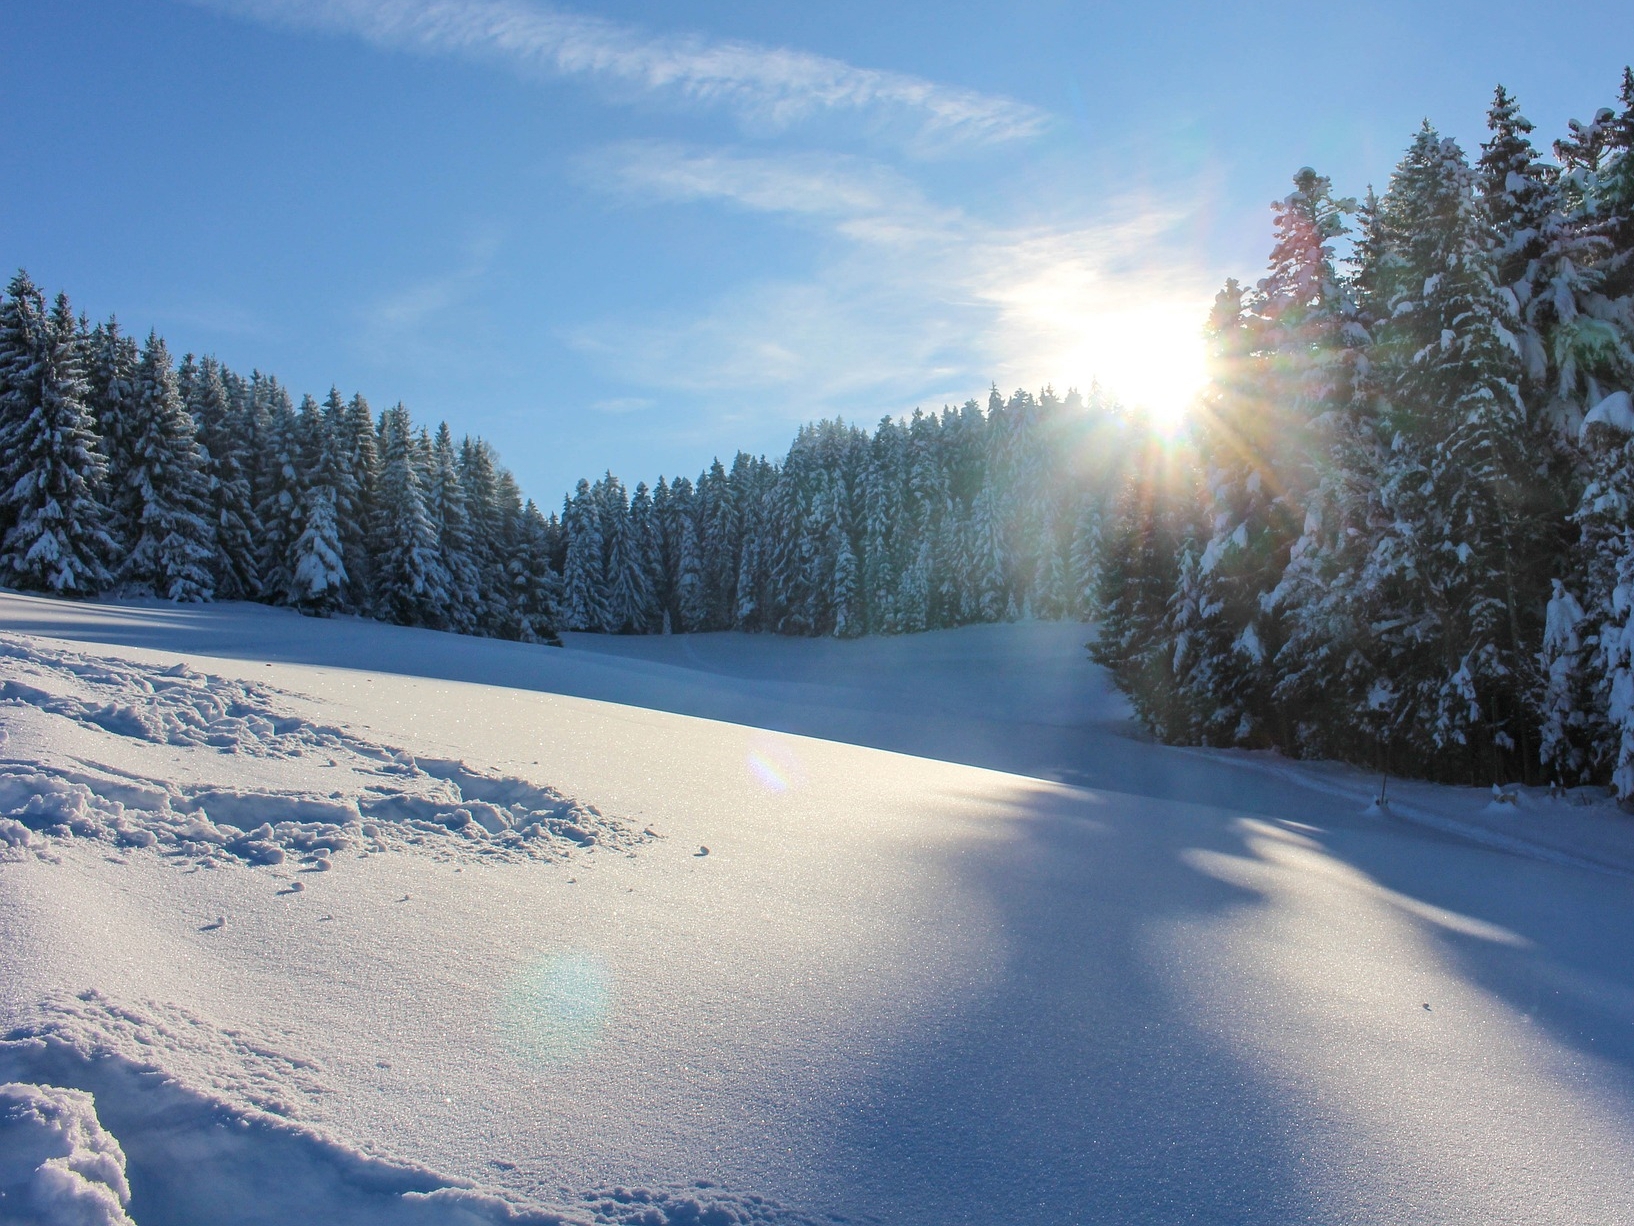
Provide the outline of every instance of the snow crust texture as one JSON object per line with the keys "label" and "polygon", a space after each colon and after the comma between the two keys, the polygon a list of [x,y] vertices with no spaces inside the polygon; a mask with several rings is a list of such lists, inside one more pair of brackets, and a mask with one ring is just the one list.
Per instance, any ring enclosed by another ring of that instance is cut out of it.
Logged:
{"label": "snow crust texture", "polygon": [[247,789],[236,772],[205,770],[199,781],[183,783],[79,760],[0,759],[0,860],[51,854],[52,839],[95,839],[120,848],[151,847],[204,864],[231,861],[269,866],[297,860],[306,871],[325,871],[335,855],[418,848],[438,854],[518,859],[556,859],[593,846],[632,849],[648,837],[546,786],[474,770],[461,762],[423,758],[296,715],[288,705],[296,698],[267,686],[203,674],[181,664],[164,667],[96,658],[0,635],[0,708],[7,711],[10,740],[25,721],[56,716],[92,731],[156,745],[321,768],[330,790],[313,789],[310,771],[289,771],[302,786]]}
{"label": "snow crust texture", "polygon": [[0,1220],[20,1226],[132,1226],[125,1210],[130,1198],[125,1156],[117,1141],[102,1128],[92,1095],[79,1090],[14,1082],[0,1085]]}
{"label": "snow crust texture", "polygon": [[[764,1197],[737,1194],[704,1180],[682,1188],[618,1187],[564,1195],[562,1206],[529,1205],[341,1140],[317,1122],[321,1097],[332,1092],[316,1062],[283,1051],[276,1036],[220,1026],[184,1007],[156,1002],[123,1003],[90,989],[41,1001],[37,1020],[0,1038],[0,1078],[14,1078],[0,1085],[0,1222],[18,1226],[133,1226],[126,1154],[111,1128],[131,1138],[132,1163],[143,1207],[141,1226],[207,1222],[222,1225],[302,1220],[440,1226],[816,1226],[846,1219],[805,1216]],[[59,1088],[56,1080],[94,1086],[94,1091]]]}

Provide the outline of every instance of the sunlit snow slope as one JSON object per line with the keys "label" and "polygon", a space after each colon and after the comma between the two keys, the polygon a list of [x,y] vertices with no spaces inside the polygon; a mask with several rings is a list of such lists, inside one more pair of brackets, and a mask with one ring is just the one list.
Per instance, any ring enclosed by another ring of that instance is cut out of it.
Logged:
{"label": "sunlit snow slope", "polygon": [[0,594],[0,1220],[250,1222],[1078,1222],[1619,1223],[1634,1221],[1634,875],[1634,823],[1608,808],[1419,786],[1398,791],[1395,816],[1362,813],[1374,783],[1354,772],[1163,748],[1141,739],[1083,651],[1084,627],[1022,624],[844,644],[724,635],[627,641],[572,636],[561,652],[247,607],[77,606]]}

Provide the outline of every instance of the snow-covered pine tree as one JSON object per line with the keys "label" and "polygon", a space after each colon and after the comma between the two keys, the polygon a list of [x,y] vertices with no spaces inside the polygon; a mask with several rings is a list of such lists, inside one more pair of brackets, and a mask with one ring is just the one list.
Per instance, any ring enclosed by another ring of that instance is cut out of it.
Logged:
{"label": "snow-covered pine tree", "polygon": [[496,464],[494,518],[498,526],[495,551],[500,561],[495,573],[503,599],[486,600],[484,606],[484,623],[479,632],[511,640],[525,639],[524,610],[518,603],[524,590],[534,581],[530,571],[531,564],[523,551],[525,505],[520,489],[509,470]]}
{"label": "snow-covered pine tree", "polygon": [[[308,450],[309,484],[325,484],[334,491],[334,512],[337,549],[349,567],[354,561],[361,564],[367,552],[367,509],[364,493],[364,476],[357,469],[358,456],[353,444],[350,408],[333,385],[322,406],[320,439],[322,447],[314,454]],[[350,596],[354,586],[349,575],[338,597],[338,608],[356,609],[360,607],[351,603]]]}
{"label": "snow-covered pine tree", "polygon": [[[49,322],[43,294],[24,270],[18,269],[0,300],[0,433],[21,438],[20,432],[34,415],[41,400],[41,381],[43,356],[48,346]],[[0,499],[0,540],[15,522],[13,509]],[[5,459],[0,455],[0,473],[4,472]]]}
{"label": "snow-covered pine tree", "polygon": [[[906,593],[899,584],[898,602],[904,631],[936,628],[946,620],[944,570],[952,560],[951,534],[944,522],[950,518],[951,503],[947,472],[942,462],[940,419],[916,409],[909,421],[906,446],[907,476],[904,512],[918,549],[910,566],[919,570],[911,580],[905,575]],[[919,586],[924,585],[923,604],[918,599]]]}
{"label": "snow-covered pine tree", "polygon": [[834,637],[843,638],[855,637],[864,633],[865,626],[861,608],[861,582],[859,565],[848,534],[840,520],[835,517],[830,526],[831,542],[829,548],[834,558],[830,595],[832,633]]}
{"label": "snow-covered pine tree", "polygon": [[[445,614],[447,628],[462,633],[473,633],[483,624],[484,598],[484,577],[474,550],[464,482],[461,478],[459,460],[448,424],[442,421],[433,440],[430,480],[425,497],[427,513],[437,538],[442,565],[448,577],[449,600]],[[508,597],[508,592],[500,592],[502,604]]]}
{"label": "snow-covered pine tree", "polygon": [[336,489],[330,484],[313,484],[306,490],[302,532],[295,544],[293,552],[294,564],[288,602],[308,616],[328,616],[343,605],[348,580],[337,528],[335,511]]}
{"label": "snow-covered pine tree", "polygon": [[1539,665],[1544,680],[1539,708],[1540,717],[1539,760],[1550,783],[1561,786],[1572,786],[1590,781],[1590,760],[1585,733],[1592,704],[1580,627],[1585,614],[1578,602],[1559,580],[1554,580],[1552,594],[1547,606]]}
{"label": "snow-covered pine tree", "polygon": [[[1568,684],[1550,685],[1561,650],[1546,644],[1539,663],[1546,680],[1538,704],[1545,719],[1540,759],[1550,781],[1576,782],[1571,772],[1579,762],[1589,778],[1610,779],[1624,798],[1634,794],[1634,762],[1634,678],[1634,637],[1628,630],[1634,614],[1634,415],[1627,401],[1614,396],[1590,415],[1581,432],[1588,474],[1571,522],[1577,531],[1565,593],[1583,612],[1572,628],[1583,649],[1580,659],[1567,661]],[[1588,696],[1577,708],[1580,721],[1556,716],[1551,737],[1551,713],[1558,713],[1563,702],[1560,689],[1574,694],[1579,678]]]}
{"label": "snow-covered pine tree", "polygon": [[381,470],[374,533],[375,583],[375,616],[400,625],[442,626],[448,601],[448,579],[442,564],[436,534],[425,508],[419,447],[409,412],[399,403],[382,415],[380,434]]}
{"label": "snow-covered pine tree", "polygon": [[674,602],[675,556],[678,529],[670,485],[661,474],[653,489],[653,522],[658,554],[658,567],[654,583],[654,595],[658,610],[659,633],[671,633],[675,617]]}
{"label": "snow-covered pine tree", "polygon": [[969,615],[973,621],[996,622],[1004,616],[1007,598],[1004,562],[1004,544],[999,507],[1000,496],[992,483],[986,483],[976,495],[965,545],[968,582],[971,604]]}
{"label": "snow-covered pine tree", "polygon": [[1515,99],[1500,85],[1488,114],[1489,140],[1483,143],[1478,168],[1478,192],[1488,225],[1495,279],[1514,297],[1518,327],[1514,330],[1522,355],[1522,392],[1528,403],[1538,407],[1550,401],[1547,339],[1539,321],[1553,304],[1537,301],[1545,254],[1558,228],[1559,215],[1555,168],[1540,161],[1529,137],[1534,127],[1520,112]]}
{"label": "snow-covered pine tree", "polygon": [[482,598],[481,623],[485,633],[500,633],[498,627],[516,624],[516,618],[507,605],[507,560],[503,555],[503,539],[508,511],[502,489],[502,467],[492,446],[485,439],[468,437],[462,441],[460,449],[460,471],[470,526],[470,553],[479,573]]}
{"label": "snow-covered pine tree", "polygon": [[690,513],[680,516],[677,551],[676,602],[678,617],[677,631],[695,632],[707,628],[709,613],[708,595],[704,574],[702,554],[694,517]]}
{"label": "snow-covered pine tree", "polygon": [[371,527],[377,520],[376,503],[379,483],[380,463],[377,427],[371,408],[361,394],[354,394],[344,407],[344,412],[332,425],[339,454],[351,477],[352,490],[350,514],[338,517],[337,527],[342,553],[347,565],[348,581],[345,604],[348,609],[365,612],[373,607],[373,559],[370,546]]}
{"label": "snow-covered pine tree", "polygon": [[180,400],[174,368],[164,341],[152,332],[142,350],[133,389],[130,469],[126,476],[138,508],[135,535],[119,573],[125,585],[174,601],[206,601],[214,595],[214,579],[210,571],[216,550],[207,479],[193,419]]}
{"label": "snow-covered pine tree", "polygon": [[1280,550],[1292,536],[1289,505],[1282,497],[1281,457],[1267,448],[1278,437],[1271,419],[1279,408],[1264,377],[1268,368],[1258,338],[1265,321],[1251,310],[1240,286],[1232,279],[1217,296],[1207,326],[1212,377],[1199,414],[1197,488],[1178,487],[1169,493],[1184,510],[1188,529],[1177,572],[1177,587],[1160,633],[1171,641],[1177,714],[1169,715],[1171,737],[1213,744],[1252,744],[1264,735],[1268,616],[1262,600],[1280,575]]}
{"label": "snow-covered pine tree", "polygon": [[658,594],[662,578],[660,531],[652,498],[645,483],[638,482],[631,497],[629,518],[631,537],[632,565],[639,570],[640,578],[635,584],[645,597],[640,603],[643,618],[632,628],[635,633],[657,633],[662,627],[662,609]]}
{"label": "snow-covered pine tree", "polygon": [[1348,301],[1334,265],[1334,245],[1355,202],[1333,197],[1330,181],[1307,166],[1294,175],[1294,191],[1273,206],[1275,239],[1268,273],[1251,298],[1229,283],[1216,302],[1209,326],[1213,375],[1198,434],[1203,466],[1202,512],[1208,531],[1196,564],[1196,595],[1188,637],[1190,665],[1180,683],[1200,721],[1198,736],[1213,744],[1263,744],[1288,741],[1287,706],[1272,699],[1284,629],[1275,597],[1310,508],[1319,464],[1329,451],[1328,425],[1337,404],[1350,395],[1341,360]]}
{"label": "snow-covered pine tree", "polygon": [[130,473],[134,466],[135,380],[141,353],[133,339],[121,333],[117,320],[112,317],[92,330],[87,343],[89,358],[87,365],[88,400],[108,470],[106,500],[109,531],[123,548],[136,538],[139,507]]}
{"label": "snow-covered pine tree", "polygon": [[1601,171],[1597,193],[1601,221],[1600,228],[1610,246],[1605,269],[1605,293],[1625,334],[1634,330],[1634,239],[1634,69],[1625,66],[1619,93],[1621,108],[1603,123],[1606,136],[1605,163]]}
{"label": "snow-covered pine tree", "polygon": [[185,404],[196,425],[207,482],[216,550],[211,566],[217,598],[233,600],[253,599],[261,593],[258,559],[261,526],[255,512],[252,488],[245,462],[246,440],[243,420],[228,391],[219,361],[208,356],[197,362],[187,354],[177,381]]}
{"label": "snow-covered pine tree", "polygon": [[352,484],[335,429],[343,408],[333,391],[327,406],[320,406],[311,395],[304,396],[296,418],[296,428],[300,482],[300,532],[293,543],[288,559],[289,580],[283,595],[286,602],[310,616],[328,616],[344,607],[349,584],[339,524],[343,514],[349,514]]}
{"label": "snow-covered pine tree", "polygon": [[1071,603],[1067,615],[1085,621],[1094,620],[1100,613],[1096,591],[1096,577],[1101,561],[1102,508],[1092,491],[1080,496],[1077,513],[1074,518],[1069,558]]}
{"label": "snow-covered pine tree", "polygon": [[1144,723],[1165,739],[1178,739],[1187,733],[1192,723],[1175,685],[1173,640],[1169,633],[1171,599],[1179,586],[1179,563],[1187,538],[1180,503],[1172,495],[1177,486],[1183,491],[1190,478],[1185,463],[1159,440],[1151,437],[1131,453],[1104,527],[1103,559],[1098,578],[1098,604],[1102,610],[1098,635],[1091,646],[1091,657],[1108,669]]}
{"label": "snow-covered pine tree", "polygon": [[274,602],[284,601],[293,584],[294,547],[302,532],[306,483],[303,475],[296,414],[287,391],[273,378],[253,371],[250,384],[251,410],[260,423],[265,450],[259,467],[260,479],[256,492],[256,514],[262,526],[258,563],[264,599]]}
{"label": "snow-covered pine tree", "polygon": [[900,580],[897,546],[904,480],[902,432],[892,417],[883,417],[873,435],[863,489],[864,521],[863,559],[861,581],[868,631],[875,633],[893,633],[897,628],[895,599]]}
{"label": "snow-covered pine tree", "polygon": [[1397,170],[1379,211],[1379,232],[1392,261],[1378,282],[1387,303],[1374,334],[1384,427],[1393,441],[1380,493],[1392,519],[1373,551],[1394,577],[1396,608],[1386,610],[1396,675],[1390,679],[1412,716],[1405,725],[1424,766],[1459,777],[1498,779],[1532,767],[1526,700],[1533,687],[1534,651],[1552,551],[1536,509],[1548,501],[1532,456],[1541,441],[1519,395],[1519,351],[1509,327],[1510,300],[1496,284],[1483,215],[1473,192],[1473,173],[1456,143],[1424,126]]}
{"label": "snow-covered pine tree", "polygon": [[610,616],[603,585],[604,555],[600,510],[587,480],[581,478],[573,495],[564,508],[563,524],[567,539],[567,551],[562,578],[561,629],[575,631],[602,631]]}
{"label": "snow-covered pine tree", "polygon": [[[606,552],[606,576],[608,616],[606,628],[611,633],[644,633],[654,618],[654,604],[650,581],[646,544],[642,539],[645,529],[636,523],[636,510],[625,501],[622,483],[608,475],[602,497]],[[644,521],[651,516],[649,508],[641,514]],[[645,497],[644,486],[638,486],[638,496]]]}
{"label": "snow-covered pine tree", "polygon": [[40,295],[21,271],[11,282],[0,310],[0,524],[5,525],[0,543],[0,582],[11,587],[73,597],[93,596],[112,582],[105,564],[115,553],[99,497],[106,472],[85,398],[87,389],[81,368],[80,334],[67,299],[60,293],[48,317]]}
{"label": "snow-covered pine tree", "polygon": [[[699,540],[706,592],[708,629],[725,629],[731,627],[736,595],[735,591],[741,546],[739,518],[735,488],[720,460],[716,457],[697,483]],[[741,462],[749,459],[740,452],[733,471],[740,471]]]}
{"label": "snow-covered pine tree", "polygon": [[530,499],[524,506],[518,521],[518,533],[508,565],[513,577],[509,604],[516,622],[516,636],[520,641],[562,646],[556,627],[561,590],[560,580],[550,561],[552,549],[550,524]]}

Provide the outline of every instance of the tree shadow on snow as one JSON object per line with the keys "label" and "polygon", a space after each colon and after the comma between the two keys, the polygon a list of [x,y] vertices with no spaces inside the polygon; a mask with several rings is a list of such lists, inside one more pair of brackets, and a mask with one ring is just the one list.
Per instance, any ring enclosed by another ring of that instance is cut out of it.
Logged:
{"label": "tree shadow on snow", "polygon": [[[1590,1095],[1634,1136],[1634,912],[1623,880],[1478,848],[1415,828],[1331,827],[1061,787],[1019,785],[997,815],[1012,835],[953,858],[951,872],[996,910],[1006,949],[997,980],[945,1013],[921,1018],[885,1054],[837,1091],[829,1179],[888,1221],[939,1223],[1358,1222],[1458,1219],[1460,1201],[1414,1204],[1431,1176],[1377,1156],[1398,1139],[1371,1129],[1391,1113],[1375,1109],[1412,1076],[1421,1027],[1447,1023],[1432,1010],[1483,1001],[1565,1058],[1593,1055],[1597,1080]],[[1418,1129],[1452,1153],[1481,1151],[1481,1130],[1454,1136],[1468,1118],[1503,1129],[1503,1112],[1547,1108],[1521,1097],[1482,1117],[1481,1086],[1471,1086],[1466,1116],[1397,1102],[1406,1139]],[[1455,1001],[1423,1002],[1409,968],[1367,948],[1378,925],[1456,988]],[[1328,984],[1371,956],[1385,968],[1361,1019],[1344,1014],[1345,985]],[[1324,909],[1338,906],[1357,931],[1303,945],[1293,924],[1322,928]],[[1304,1045],[1327,1082],[1277,1052],[1282,1027]],[[1586,1138],[1560,1137],[1562,1155]],[[1519,1070],[1486,1070],[1496,1084]],[[1480,1183],[1479,1158],[1463,1174]],[[1322,965],[1324,948],[1346,965]]]}

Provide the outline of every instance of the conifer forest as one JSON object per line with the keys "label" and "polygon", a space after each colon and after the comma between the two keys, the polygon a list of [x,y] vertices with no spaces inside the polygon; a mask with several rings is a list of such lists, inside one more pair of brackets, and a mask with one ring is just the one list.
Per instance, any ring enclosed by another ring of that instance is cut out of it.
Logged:
{"label": "conifer forest", "polygon": [[239,373],[84,317],[18,272],[0,304],[0,583],[59,596],[148,595],[176,601],[247,600],[546,644],[562,630],[633,634],[726,630],[851,637],[1032,617],[1095,621],[1093,651],[1160,739],[1348,760],[1447,782],[1602,784],[1634,800],[1634,73],[1625,72],[1618,101],[1541,149],[1515,99],[1497,89],[1480,149],[1472,154],[1424,123],[1381,192],[1350,199],[1308,167],[1274,207],[1270,268],[1253,286],[1228,281],[1207,321],[1213,377],[1183,429],[1160,433],[1100,392],[1017,391],[863,428],[836,419],[802,427],[780,461],[741,453],[698,474],[627,486],[611,473],[583,481],[549,512],[527,499],[488,442],[418,425],[401,404],[377,414],[361,395],[294,398],[274,376]]}

